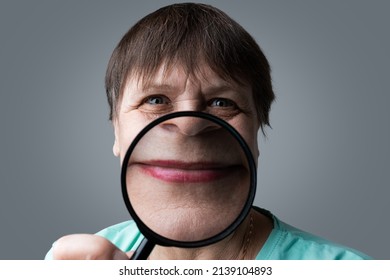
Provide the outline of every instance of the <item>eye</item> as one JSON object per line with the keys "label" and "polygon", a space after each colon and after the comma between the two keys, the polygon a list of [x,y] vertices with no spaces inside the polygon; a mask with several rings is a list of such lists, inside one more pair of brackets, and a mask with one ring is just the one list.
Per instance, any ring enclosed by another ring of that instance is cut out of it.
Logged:
{"label": "eye", "polygon": [[222,98],[216,98],[209,101],[209,106],[214,107],[236,107],[236,104],[232,101],[228,99]]}
{"label": "eye", "polygon": [[224,119],[228,119],[233,117],[240,113],[241,111],[240,109],[235,102],[230,99],[217,97],[219,98],[215,98],[211,99],[207,102],[208,108],[208,113],[212,114]]}
{"label": "eye", "polygon": [[167,97],[163,96],[151,96],[144,99],[144,103],[152,105],[156,105],[169,104],[170,102],[170,101]]}
{"label": "eye", "polygon": [[167,96],[163,95],[150,95],[145,97],[137,108],[139,110],[144,113],[154,117],[154,116],[158,116],[162,114],[166,114],[172,111],[173,106],[171,101]]}

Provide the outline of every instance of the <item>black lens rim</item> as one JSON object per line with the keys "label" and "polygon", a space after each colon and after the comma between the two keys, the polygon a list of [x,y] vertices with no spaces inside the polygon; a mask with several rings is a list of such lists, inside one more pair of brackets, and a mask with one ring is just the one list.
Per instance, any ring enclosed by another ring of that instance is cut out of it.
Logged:
{"label": "black lens rim", "polygon": [[[252,207],[255,196],[257,183],[257,168],[251,151],[246,142],[235,128],[225,121],[213,115],[202,112],[194,111],[181,111],[164,115],[154,120],[141,130],[132,142],[128,149],[122,162],[121,175],[121,187],[123,199],[127,209],[142,234],[150,241],[158,245],[189,248],[201,247],[215,243],[223,239],[232,233],[244,220]],[[223,231],[209,238],[196,241],[180,241],[169,239],[155,232],[145,225],[136,213],[130,201],[127,190],[126,175],[128,162],[134,149],[143,136],[154,127],[159,124],[170,119],[178,117],[197,117],[205,119],[215,123],[226,129],[238,142],[245,154],[248,163],[250,174],[250,187],[247,200],[243,208],[237,218]]]}

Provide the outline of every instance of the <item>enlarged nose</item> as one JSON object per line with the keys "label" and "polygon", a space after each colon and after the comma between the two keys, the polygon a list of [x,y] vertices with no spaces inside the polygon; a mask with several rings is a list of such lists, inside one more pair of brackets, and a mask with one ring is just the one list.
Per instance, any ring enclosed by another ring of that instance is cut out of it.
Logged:
{"label": "enlarged nose", "polygon": [[209,120],[198,117],[178,117],[169,120],[163,123],[162,126],[164,129],[169,131],[179,133],[186,136],[194,136],[209,132],[215,130],[219,129],[220,127],[219,125]]}

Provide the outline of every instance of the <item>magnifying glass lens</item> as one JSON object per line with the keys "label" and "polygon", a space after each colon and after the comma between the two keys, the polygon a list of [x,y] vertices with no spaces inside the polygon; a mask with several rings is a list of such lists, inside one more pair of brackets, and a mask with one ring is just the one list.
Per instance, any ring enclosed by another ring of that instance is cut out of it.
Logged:
{"label": "magnifying glass lens", "polygon": [[122,190],[127,207],[145,237],[165,246],[171,246],[192,247],[214,242],[223,237],[241,222],[249,209],[253,199],[253,168],[252,161],[248,159],[248,150],[243,149],[243,144],[223,123],[215,122],[214,118],[206,118],[202,115],[192,115],[180,114],[156,122],[144,130],[136,139],[130,147],[123,164],[122,171]]}

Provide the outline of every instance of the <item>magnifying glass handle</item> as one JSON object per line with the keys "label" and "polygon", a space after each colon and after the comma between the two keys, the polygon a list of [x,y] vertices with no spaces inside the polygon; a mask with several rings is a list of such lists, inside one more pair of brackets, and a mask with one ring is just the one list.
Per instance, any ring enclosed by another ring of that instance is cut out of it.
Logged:
{"label": "magnifying glass handle", "polygon": [[146,260],[150,254],[153,249],[155,245],[152,241],[151,243],[147,238],[144,238],[130,259],[131,260]]}

